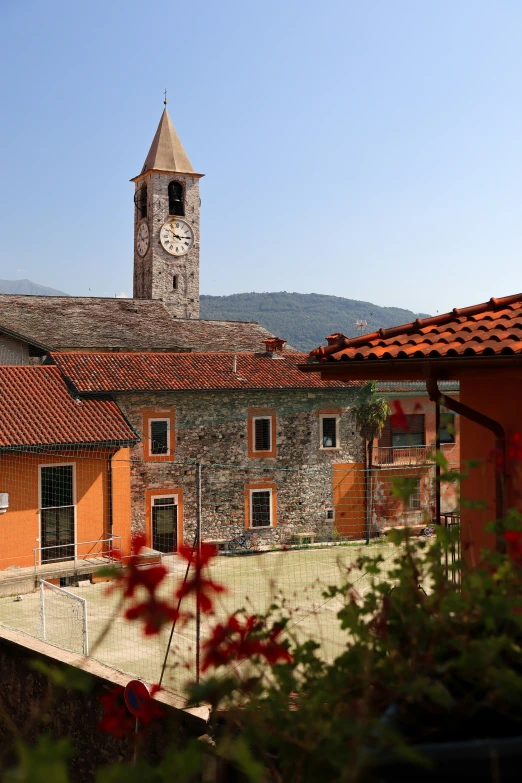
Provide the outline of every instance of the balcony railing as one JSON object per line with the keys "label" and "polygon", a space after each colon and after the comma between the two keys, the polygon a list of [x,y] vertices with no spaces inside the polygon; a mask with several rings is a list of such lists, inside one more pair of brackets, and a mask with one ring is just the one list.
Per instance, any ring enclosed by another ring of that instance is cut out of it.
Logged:
{"label": "balcony railing", "polygon": [[[373,462],[375,466],[402,465],[415,465],[429,463],[433,463],[436,450],[435,444],[429,445],[392,447],[378,447],[374,448],[373,457]],[[447,447],[451,448],[455,444],[441,444],[441,448],[443,452]]]}

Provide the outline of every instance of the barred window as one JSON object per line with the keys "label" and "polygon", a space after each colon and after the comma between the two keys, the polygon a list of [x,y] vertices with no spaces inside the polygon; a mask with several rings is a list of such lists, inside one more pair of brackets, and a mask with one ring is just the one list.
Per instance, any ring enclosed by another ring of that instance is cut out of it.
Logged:
{"label": "barred window", "polygon": [[169,455],[169,421],[166,419],[152,419],[149,424],[150,428],[150,454],[155,455]]}
{"label": "barred window", "polygon": [[257,418],[254,418],[253,422],[254,430],[254,451],[271,451],[272,446],[271,439],[271,424],[272,422],[271,417],[261,417]]}
{"label": "barred window", "polygon": [[407,503],[407,508],[411,510],[416,510],[421,508],[421,480],[418,476],[413,478],[415,482],[412,493],[409,496]]}
{"label": "barred window", "polygon": [[256,490],[251,492],[251,527],[262,527],[271,525],[271,490]]}

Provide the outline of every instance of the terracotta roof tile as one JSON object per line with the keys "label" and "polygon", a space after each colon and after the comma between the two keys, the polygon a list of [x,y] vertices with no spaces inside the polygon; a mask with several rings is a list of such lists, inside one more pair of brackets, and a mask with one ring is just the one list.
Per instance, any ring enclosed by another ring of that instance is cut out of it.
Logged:
{"label": "terracotta roof tile", "polygon": [[374,361],[384,359],[442,358],[446,357],[479,356],[522,354],[522,293],[466,308],[456,309],[448,313],[379,331],[351,339],[338,334],[336,342],[328,338],[330,345],[320,347],[311,352],[310,356],[318,358],[322,361]]}
{"label": "terracotta roof tile", "polygon": [[[236,354],[236,370],[234,374],[234,354],[220,353],[54,353],[50,356],[64,375],[80,394],[137,391],[166,391],[213,390],[347,388],[347,383],[339,381],[324,381],[317,377],[307,377],[298,370],[298,365],[307,359],[305,354],[295,353],[284,354],[284,358],[271,358],[265,354],[243,353]],[[348,386],[359,387],[361,382],[350,382]]]}
{"label": "terracotta roof tile", "polygon": [[118,442],[127,443],[136,441],[137,437],[125,420],[114,402],[107,400],[77,400],[71,394],[58,368],[50,366],[0,366],[0,449],[27,446],[41,446],[73,444],[87,445]]}

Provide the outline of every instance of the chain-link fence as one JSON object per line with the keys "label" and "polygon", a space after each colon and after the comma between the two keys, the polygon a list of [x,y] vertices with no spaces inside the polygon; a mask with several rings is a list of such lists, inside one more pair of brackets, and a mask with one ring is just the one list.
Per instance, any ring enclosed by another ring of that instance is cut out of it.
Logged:
{"label": "chain-link fence", "polygon": [[[46,639],[66,649],[77,634],[60,632],[60,626],[84,623],[91,656],[116,669],[157,683],[166,664],[162,685],[180,693],[186,681],[197,677],[202,644],[212,625],[243,606],[252,613],[265,611],[275,601],[283,602],[291,617],[289,631],[301,639],[312,638],[320,643],[327,658],[336,654],[348,640],[337,623],[338,599],[325,599],[323,592],[329,585],[340,584],[348,572],[362,595],[368,589],[369,577],[355,566],[360,554],[378,550],[390,565],[395,552],[385,536],[389,529],[406,524],[420,534],[435,521],[435,466],[426,453],[416,462],[411,455],[364,470],[359,464],[335,464],[323,468],[290,470],[270,467],[168,462],[155,466],[154,479],[143,485],[144,463],[129,456],[129,449],[78,449],[14,450],[1,453],[2,501],[0,528],[0,623],[29,635]],[[144,636],[139,625],[123,618],[119,592],[103,571],[109,564],[118,568],[131,553],[131,536],[143,532],[146,546],[140,551],[141,568],[161,562],[169,572],[159,590],[159,597],[172,597],[187,573],[187,560],[178,554],[181,545],[196,546],[198,540],[212,543],[217,553],[210,566],[211,578],[227,590],[217,596],[214,617],[198,616],[196,604],[187,598],[182,609],[194,617],[156,635]],[[85,600],[86,613],[78,613],[77,603],[46,588],[47,603],[42,602],[41,579]],[[442,512],[451,513],[458,503],[452,484],[442,494]],[[396,488],[407,482],[408,497],[402,500]]]}

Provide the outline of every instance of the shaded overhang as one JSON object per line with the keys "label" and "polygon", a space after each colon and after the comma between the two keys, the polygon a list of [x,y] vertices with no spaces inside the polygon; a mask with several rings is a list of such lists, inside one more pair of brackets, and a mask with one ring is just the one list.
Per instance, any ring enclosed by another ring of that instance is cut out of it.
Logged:
{"label": "shaded overhang", "polygon": [[298,369],[304,372],[319,372],[322,380],[355,381],[364,380],[388,381],[392,380],[405,381],[422,381],[432,377],[441,380],[460,380],[468,377],[497,372],[521,371],[522,367],[522,355],[518,354],[503,355],[426,358],[346,360],[338,360],[322,362],[314,362],[298,365]]}

